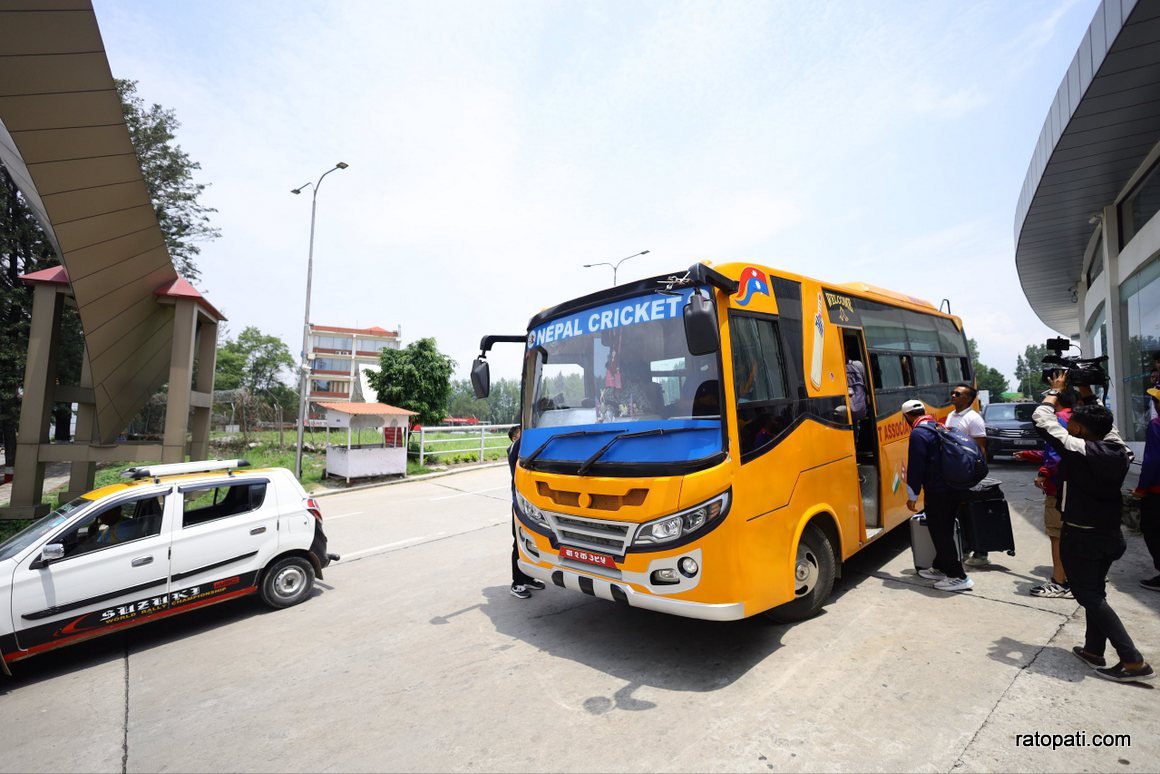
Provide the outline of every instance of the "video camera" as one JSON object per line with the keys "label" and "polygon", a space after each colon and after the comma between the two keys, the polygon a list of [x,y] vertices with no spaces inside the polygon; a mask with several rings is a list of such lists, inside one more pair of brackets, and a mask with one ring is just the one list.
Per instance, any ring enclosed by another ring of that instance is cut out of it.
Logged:
{"label": "video camera", "polygon": [[1066,356],[1062,354],[1073,346],[1067,337],[1047,339],[1045,347],[1055,353],[1044,356],[1042,360],[1042,374],[1044,383],[1050,383],[1050,378],[1053,373],[1062,370],[1067,372],[1068,384],[1072,386],[1107,386],[1108,377],[1103,365],[1108,359],[1107,355],[1094,358],[1082,358],[1078,356]]}

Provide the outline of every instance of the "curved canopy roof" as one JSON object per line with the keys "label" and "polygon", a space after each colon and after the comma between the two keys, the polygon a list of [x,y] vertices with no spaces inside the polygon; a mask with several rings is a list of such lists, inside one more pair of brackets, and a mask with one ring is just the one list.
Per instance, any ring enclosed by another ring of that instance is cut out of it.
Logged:
{"label": "curved canopy roof", "polygon": [[85,336],[94,388],[98,437],[111,442],[169,376],[175,309],[155,292],[173,286],[179,279],[167,250],[124,119],[91,2],[87,0],[0,0],[0,157],[51,239],[68,274]]}
{"label": "curved canopy roof", "polygon": [[1020,194],[1015,217],[1016,265],[1023,291],[1036,314],[1050,327],[1069,336],[1078,333],[1079,323],[1071,289],[1083,273],[1083,257],[1095,227],[1089,220],[1114,201],[1160,138],[1160,4],[1149,0],[1103,0],[1060,85],[1041,132]]}

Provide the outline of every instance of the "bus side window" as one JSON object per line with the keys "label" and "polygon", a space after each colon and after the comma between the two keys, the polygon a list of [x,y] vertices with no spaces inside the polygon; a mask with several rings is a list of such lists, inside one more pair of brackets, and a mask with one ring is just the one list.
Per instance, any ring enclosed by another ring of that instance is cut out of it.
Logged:
{"label": "bus side window", "polygon": [[792,412],[788,396],[784,363],[777,324],[772,318],[735,314],[732,318],[731,329],[735,394],[738,409],[740,450],[743,456],[772,444],[790,425]]}

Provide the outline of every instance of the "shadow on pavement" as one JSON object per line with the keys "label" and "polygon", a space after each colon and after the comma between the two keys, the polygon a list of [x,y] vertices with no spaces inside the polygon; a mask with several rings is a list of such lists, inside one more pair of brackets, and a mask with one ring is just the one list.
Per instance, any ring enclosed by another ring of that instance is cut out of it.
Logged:
{"label": "shadow on pavement", "polygon": [[552,588],[535,593],[530,601],[514,599],[506,586],[483,588],[484,603],[431,619],[432,625],[446,625],[467,610],[478,609],[489,617],[498,633],[523,641],[555,657],[570,660],[624,681],[626,685],[609,696],[593,696],[583,702],[584,710],[598,715],[615,709],[637,711],[652,709],[655,704],[632,697],[633,692],[643,686],[683,692],[708,692],[727,687],[781,647],[781,637],[787,628],[759,617],[733,622],[711,622],[659,614]]}

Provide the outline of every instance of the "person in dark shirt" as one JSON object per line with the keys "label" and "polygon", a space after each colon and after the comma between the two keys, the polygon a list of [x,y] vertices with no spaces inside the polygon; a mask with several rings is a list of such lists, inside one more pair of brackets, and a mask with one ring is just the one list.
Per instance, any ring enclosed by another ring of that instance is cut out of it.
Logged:
{"label": "person in dark shirt", "polygon": [[943,478],[939,453],[940,439],[934,427],[937,421],[928,413],[922,400],[912,399],[904,402],[901,407],[904,417],[911,428],[906,475],[907,507],[912,513],[919,510],[917,503],[920,492],[924,495],[924,509],[927,525],[937,554],[932,567],[920,569],[917,573],[923,578],[935,581],[934,588],[946,591],[960,592],[970,590],[974,584],[965,572],[955,539],[956,515],[963,501],[963,494],[947,485]]}
{"label": "person in dark shirt", "polygon": [[[510,589],[511,594],[520,599],[529,599],[533,590],[542,590],[547,587],[543,582],[529,576],[520,569],[518,563],[519,556],[518,541],[517,519],[513,513],[512,528],[513,539],[512,552],[512,583]],[[519,425],[515,425],[509,429],[508,435],[512,443],[508,450],[508,461],[512,479],[511,489],[513,510],[518,510],[514,478],[516,465],[518,460],[520,447],[521,429]]]}
{"label": "person in dark shirt", "polygon": [[[1060,539],[1060,555],[1075,599],[1086,611],[1086,632],[1084,645],[1073,647],[1073,653],[1103,678],[1118,681],[1135,681],[1154,678],[1153,668],[1146,663],[1106,598],[1106,576],[1112,564],[1124,554],[1126,545],[1121,528],[1122,500],[1120,490],[1134,456],[1114,427],[1111,414],[1105,407],[1095,404],[1090,387],[1080,386],[1081,404],[1074,409],[1065,429],[1056,416],[1058,396],[1066,387],[1066,372],[1057,372],[1050,377],[1051,388],[1033,414],[1033,421],[1046,442],[1060,454],[1060,487],[1058,502],[1063,522]],[[1109,640],[1121,660],[1108,668],[1103,654]]]}

